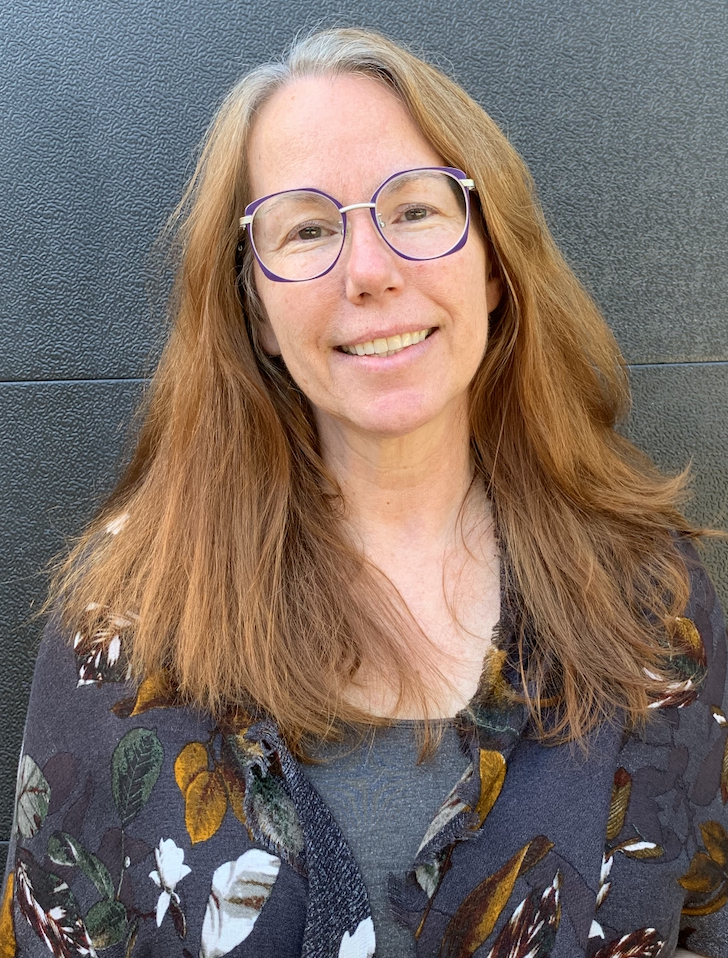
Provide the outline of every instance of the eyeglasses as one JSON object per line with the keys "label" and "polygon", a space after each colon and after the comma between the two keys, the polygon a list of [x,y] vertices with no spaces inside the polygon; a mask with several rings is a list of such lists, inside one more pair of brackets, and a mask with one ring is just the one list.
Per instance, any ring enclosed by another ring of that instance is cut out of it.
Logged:
{"label": "eyeglasses", "polygon": [[269,279],[279,282],[300,282],[324,276],[336,265],[345,243],[348,211],[369,208],[375,226],[385,243],[396,253],[407,260],[420,261],[435,259],[451,254],[462,248],[467,240],[470,216],[469,192],[476,187],[462,170],[448,167],[432,167],[402,171],[389,176],[377,189],[369,202],[343,206],[333,197],[319,190],[311,188],[278,192],[258,199],[248,205],[239,221],[241,229],[247,228],[253,251],[263,272]]}

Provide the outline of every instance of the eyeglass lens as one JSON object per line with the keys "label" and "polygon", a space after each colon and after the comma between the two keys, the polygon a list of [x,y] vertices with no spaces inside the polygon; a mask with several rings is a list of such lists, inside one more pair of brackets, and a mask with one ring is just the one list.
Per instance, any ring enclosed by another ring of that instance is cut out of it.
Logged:
{"label": "eyeglass lens", "polygon": [[[434,170],[417,170],[403,173],[389,181],[378,193],[374,212],[378,229],[391,248],[404,257],[420,260],[433,259],[447,254],[457,246],[466,228],[467,210],[463,188],[456,178],[447,173]],[[339,256],[344,240],[344,221],[336,205],[328,198],[308,189],[275,194],[256,209],[251,226],[251,236],[257,255],[268,270],[282,279],[299,280],[315,278],[328,270]]]}

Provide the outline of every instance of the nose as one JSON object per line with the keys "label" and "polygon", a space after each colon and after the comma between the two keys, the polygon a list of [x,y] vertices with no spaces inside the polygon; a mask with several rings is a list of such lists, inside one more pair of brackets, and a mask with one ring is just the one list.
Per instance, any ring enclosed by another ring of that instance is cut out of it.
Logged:
{"label": "nose", "polygon": [[346,289],[347,298],[358,305],[368,298],[377,298],[389,292],[395,292],[401,288],[403,282],[400,258],[385,242],[375,226],[372,217],[373,211],[366,208],[357,208],[347,212],[346,244],[342,254],[344,261]]}

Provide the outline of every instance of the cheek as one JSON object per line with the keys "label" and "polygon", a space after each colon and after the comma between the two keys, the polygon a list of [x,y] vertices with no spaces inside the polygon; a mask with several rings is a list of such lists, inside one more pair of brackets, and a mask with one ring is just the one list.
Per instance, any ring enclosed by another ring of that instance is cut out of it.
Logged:
{"label": "cheek", "polygon": [[317,318],[326,313],[317,291],[301,290],[297,284],[273,284],[269,282],[269,286],[274,285],[281,288],[263,290],[260,297],[264,318],[259,327],[259,342],[268,355],[281,357],[299,386],[304,389],[304,382],[309,379],[309,371],[316,366],[318,359],[320,330],[316,326]]}
{"label": "cheek", "polygon": [[335,293],[322,279],[306,283],[277,283],[256,274],[256,286],[264,318],[260,325],[259,340],[267,354],[281,356],[290,370],[316,362],[314,354],[319,353],[328,341],[327,328],[336,312]]}

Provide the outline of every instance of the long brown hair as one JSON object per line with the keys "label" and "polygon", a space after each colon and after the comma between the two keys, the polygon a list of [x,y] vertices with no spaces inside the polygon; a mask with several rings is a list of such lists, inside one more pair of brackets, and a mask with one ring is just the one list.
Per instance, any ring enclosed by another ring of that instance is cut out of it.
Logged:
{"label": "long brown hair", "polygon": [[[321,32],[296,44],[286,61],[256,68],[229,93],[210,127],[192,180],[173,220],[180,254],[170,337],[152,382],[136,451],[117,488],[60,569],[51,590],[69,625],[113,612],[128,615],[128,650],[137,676],[167,668],[185,698],[216,714],[254,702],[273,716],[294,751],[300,754],[306,735],[325,736],[337,722],[372,721],[342,695],[367,655],[404,695],[429,707],[432,693],[406,653],[396,596],[383,604],[381,582],[341,529],[345,504],[320,455],[312,411],[279,359],[265,355],[257,340],[262,307],[256,295],[249,251],[237,278],[238,219],[250,197],[246,166],[247,142],[257,111],[276,89],[298,77],[316,74],[362,74],[389,85],[442,158],[474,178],[491,255],[506,292],[492,317],[487,351],[471,388],[472,456],[494,504],[509,578],[536,637],[536,650],[521,663],[532,715],[543,735],[577,738],[620,708],[635,720],[645,715],[655,676],[663,675],[665,638],[687,599],[687,572],[670,532],[696,535],[678,509],[685,476],[665,477],[613,428],[628,408],[628,385],[619,349],[596,307],[566,265],[548,233],[526,166],[491,119],[460,87],[435,69],[380,35],[353,28]],[[555,692],[561,706],[545,731],[540,702]]]}

